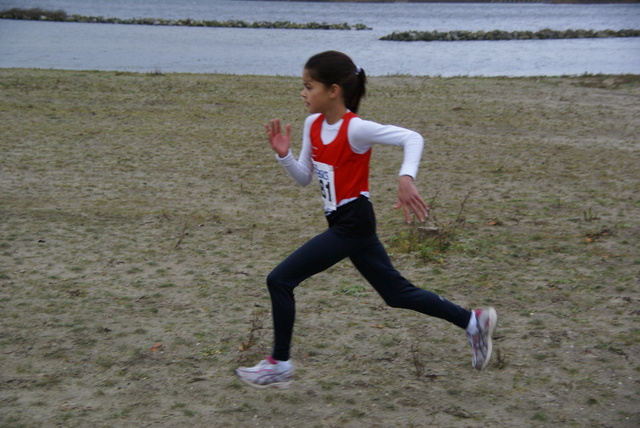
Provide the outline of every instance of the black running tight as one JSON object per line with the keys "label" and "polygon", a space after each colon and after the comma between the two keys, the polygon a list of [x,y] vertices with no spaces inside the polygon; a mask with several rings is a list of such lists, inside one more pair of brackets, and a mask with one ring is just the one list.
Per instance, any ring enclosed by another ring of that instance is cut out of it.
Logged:
{"label": "black running tight", "polygon": [[[339,220],[327,230],[313,238],[289,256],[268,275],[267,283],[271,298],[275,340],[272,357],[278,360],[288,360],[290,356],[290,347],[295,317],[294,288],[306,279],[330,267],[348,256],[356,268],[381,296],[390,307],[409,309],[446,320],[464,329],[469,323],[471,312],[429,291],[414,286],[394,268],[382,244],[373,230],[363,236],[347,236]],[[366,200],[366,210],[372,210],[370,202]]]}

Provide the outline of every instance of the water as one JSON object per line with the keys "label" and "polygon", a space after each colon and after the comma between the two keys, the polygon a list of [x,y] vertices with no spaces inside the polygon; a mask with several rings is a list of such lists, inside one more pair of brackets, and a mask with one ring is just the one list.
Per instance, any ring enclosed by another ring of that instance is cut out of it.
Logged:
{"label": "water", "polygon": [[392,31],[413,30],[489,30],[592,29],[638,28],[640,24],[640,4],[615,5],[487,4],[400,3],[386,4],[326,3],[209,0],[153,0],[132,2],[128,0],[39,0],[35,2],[0,0],[0,9],[15,7],[40,7],[44,9],[61,9],[71,14],[126,18],[150,17],[258,21],[290,20],[294,22],[363,23],[374,29],[369,31],[286,30],[165,27],[126,25],[58,23],[0,20],[0,67],[119,70],[124,71],[299,75],[301,67],[308,57],[322,50],[337,49],[348,54],[371,75],[403,74],[420,75],[521,76],[596,73],[640,73],[640,39],[602,39],[478,42],[391,42],[377,40]]}

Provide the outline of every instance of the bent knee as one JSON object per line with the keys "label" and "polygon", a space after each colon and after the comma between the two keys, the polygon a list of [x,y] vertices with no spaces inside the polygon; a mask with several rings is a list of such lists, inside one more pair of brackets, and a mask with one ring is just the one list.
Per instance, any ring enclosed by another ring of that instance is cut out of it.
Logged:
{"label": "bent knee", "polygon": [[381,295],[381,296],[387,305],[393,308],[408,309],[412,309],[415,305],[418,298],[414,292],[418,288],[411,286],[405,290],[393,293],[385,294]]}
{"label": "bent knee", "polygon": [[383,299],[387,305],[393,308],[402,308],[406,307],[405,299],[403,297],[399,296],[383,296]]}
{"label": "bent knee", "polygon": [[291,283],[283,274],[276,269],[272,270],[267,276],[266,281],[268,289],[271,291],[283,289],[287,289],[291,290],[291,289],[295,288],[296,284]]}
{"label": "bent knee", "polygon": [[267,288],[271,289],[278,286],[277,285],[282,283],[282,282],[279,275],[274,270],[269,273],[266,278]]}

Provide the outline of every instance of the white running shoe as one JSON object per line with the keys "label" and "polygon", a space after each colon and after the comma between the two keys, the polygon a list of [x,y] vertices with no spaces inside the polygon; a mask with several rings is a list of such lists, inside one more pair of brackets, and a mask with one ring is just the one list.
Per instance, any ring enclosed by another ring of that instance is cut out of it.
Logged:
{"label": "white running shoe", "polygon": [[473,313],[477,320],[477,330],[475,334],[466,333],[473,352],[472,367],[478,370],[482,370],[486,368],[490,360],[492,353],[492,338],[497,325],[497,313],[495,308],[475,309]]}
{"label": "white running shoe", "polygon": [[277,361],[270,356],[253,367],[241,367],[235,370],[236,374],[241,381],[253,387],[260,389],[272,388],[277,389],[284,389],[289,387],[293,382],[293,375],[294,369],[291,360],[281,362]]}

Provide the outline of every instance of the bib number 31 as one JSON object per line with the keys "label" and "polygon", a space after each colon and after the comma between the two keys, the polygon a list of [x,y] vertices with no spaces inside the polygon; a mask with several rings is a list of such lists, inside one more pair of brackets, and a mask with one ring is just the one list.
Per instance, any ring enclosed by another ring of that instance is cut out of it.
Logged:
{"label": "bib number 31", "polygon": [[313,161],[314,168],[318,182],[320,187],[325,209],[333,211],[336,210],[337,206],[333,166],[323,163]]}

